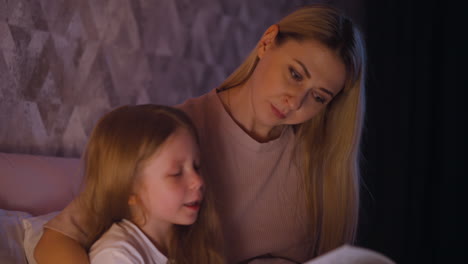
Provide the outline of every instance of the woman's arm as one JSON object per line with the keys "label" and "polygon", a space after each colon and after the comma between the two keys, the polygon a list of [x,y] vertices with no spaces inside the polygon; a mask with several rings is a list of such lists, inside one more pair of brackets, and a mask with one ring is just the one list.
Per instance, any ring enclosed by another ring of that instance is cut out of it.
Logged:
{"label": "woman's arm", "polygon": [[76,241],[56,231],[49,229],[45,228],[43,234],[36,247],[34,251],[34,257],[38,264],[53,264],[57,263],[82,264],[88,264],[89,262],[88,255],[85,249]]}

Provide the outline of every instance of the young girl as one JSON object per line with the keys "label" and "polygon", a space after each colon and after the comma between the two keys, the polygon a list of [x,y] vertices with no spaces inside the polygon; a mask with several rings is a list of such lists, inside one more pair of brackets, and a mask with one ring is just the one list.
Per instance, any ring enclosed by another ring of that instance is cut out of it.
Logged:
{"label": "young girl", "polygon": [[168,107],[152,105],[140,105],[136,106],[123,106],[112,111],[103,117],[92,132],[85,154],[85,165],[86,175],[85,188],[78,201],[83,211],[90,244],[97,240],[92,246],[89,253],[91,263],[219,263],[223,262],[217,249],[218,225],[209,194],[199,173],[200,159],[196,131],[190,120],[182,111]]}

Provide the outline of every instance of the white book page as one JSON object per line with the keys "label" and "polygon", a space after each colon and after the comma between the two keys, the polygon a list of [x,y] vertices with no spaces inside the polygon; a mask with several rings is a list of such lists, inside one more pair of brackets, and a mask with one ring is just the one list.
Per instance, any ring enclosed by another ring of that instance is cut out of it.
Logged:
{"label": "white book page", "polygon": [[372,250],[354,246],[348,245],[344,245],[318,257],[304,263],[305,264],[397,264],[387,257],[382,254]]}

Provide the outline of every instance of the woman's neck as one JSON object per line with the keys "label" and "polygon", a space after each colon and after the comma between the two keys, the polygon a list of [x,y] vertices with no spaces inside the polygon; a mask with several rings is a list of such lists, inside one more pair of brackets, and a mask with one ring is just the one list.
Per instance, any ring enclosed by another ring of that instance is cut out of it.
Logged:
{"label": "woman's neck", "polygon": [[218,95],[224,107],[236,124],[240,127],[252,138],[259,142],[267,142],[279,137],[283,128],[282,126],[274,127],[269,127],[263,126],[257,121],[252,103],[251,91],[247,83],[242,85],[227,89],[219,92]]}

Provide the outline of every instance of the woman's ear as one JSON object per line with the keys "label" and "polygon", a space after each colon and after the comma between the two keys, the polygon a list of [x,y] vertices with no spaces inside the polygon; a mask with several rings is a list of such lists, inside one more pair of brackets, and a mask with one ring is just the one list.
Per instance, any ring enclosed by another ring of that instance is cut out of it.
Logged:
{"label": "woman's ear", "polygon": [[136,195],[135,194],[131,194],[129,198],[128,203],[130,206],[134,206],[137,205],[137,200],[138,200]]}
{"label": "woman's ear", "polygon": [[279,31],[279,26],[278,24],[274,24],[267,29],[260,40],[257,46],[257,57],[262,58],[265,52],[266,51],[273,46],[274,46],[275,39]]}

